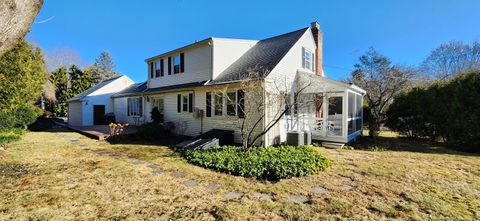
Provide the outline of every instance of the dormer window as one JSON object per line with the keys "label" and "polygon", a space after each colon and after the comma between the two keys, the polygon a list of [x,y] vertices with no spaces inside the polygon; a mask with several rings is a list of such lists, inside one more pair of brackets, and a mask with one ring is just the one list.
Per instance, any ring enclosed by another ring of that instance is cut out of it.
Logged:
{"label": "dormer window", "polygon": [[180,73],[180,55],[176,55],[174,56],[173,57],[173,66],[174,74],[179,73]]}
{"label": "dormer window", "polygon": [[185,72],[184,71],[184,53],[179,53],[181,54],[174,55],[173,58],[173,70],[174,74],[181,73]]}
{"label": "dormer window", "polygon": [[312,52],[305,48],[302,48],[302,66],[305,70],[306,69],[310,70],[314,72],[314,54]]}
{"label": "dormer window", "polygon": [[157,60],[156,62],[155,60],[155,77],[159,77],[161,76],[160,61],[161,60]]}

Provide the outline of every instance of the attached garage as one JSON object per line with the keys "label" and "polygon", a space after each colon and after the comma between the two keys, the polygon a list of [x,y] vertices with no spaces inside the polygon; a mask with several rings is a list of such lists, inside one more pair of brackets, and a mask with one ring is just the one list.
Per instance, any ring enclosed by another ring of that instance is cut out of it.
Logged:
{"label": "attached garage", "polygon": [[78,101],[68,102],[68,116],[69,116],[73,116],[71,118],[69,117],[68,120],[68,124],[72,126],[81,126],[82,124],[82,102]]}
{"label": "attached garage", "polygon": [[133,80],[132,80],[126,76],[121,76],[105,80],[68,100],[68,126],[89,126],[105,124],[105,114],[112,113],[114,112],[113,107],[112,95],[134,84]]}

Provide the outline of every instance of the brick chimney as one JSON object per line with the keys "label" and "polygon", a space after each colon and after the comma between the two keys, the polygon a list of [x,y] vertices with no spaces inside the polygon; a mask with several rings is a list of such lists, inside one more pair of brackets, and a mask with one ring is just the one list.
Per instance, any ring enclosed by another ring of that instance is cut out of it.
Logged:
{"label": "brick chimney", "polygon": [[311,23],[311,30],[315,41],[316,47],[315,55],[316,53],[315,60],[316,74],[320,76],[325,77],[324,71],[323,68],[323,56],[322,51],[323,44],[322,37],[322,33],[320,29],[320,26],[318,22],[315,21]]}

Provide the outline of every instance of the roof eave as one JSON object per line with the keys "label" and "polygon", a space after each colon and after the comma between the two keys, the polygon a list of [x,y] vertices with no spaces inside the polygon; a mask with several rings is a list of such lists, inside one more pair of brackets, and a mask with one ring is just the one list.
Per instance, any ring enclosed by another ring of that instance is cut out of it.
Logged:
{"label": "roof eave", "polygon": [[148,62],[155,59],[166,56],[167,55],[172,54],[191,47],[196,46],[207,43],[213,39],[214,38],[210,37],[209,38],[184,46],[167,52],[151,57],[144,60],[146,62]]}

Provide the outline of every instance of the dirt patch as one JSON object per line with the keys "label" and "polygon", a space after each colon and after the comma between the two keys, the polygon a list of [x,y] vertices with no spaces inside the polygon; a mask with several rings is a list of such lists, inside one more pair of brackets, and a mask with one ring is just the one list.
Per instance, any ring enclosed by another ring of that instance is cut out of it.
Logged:
{"label": "dirt patch", "polygon": [[16,179],[28,176],[32,174],[36,174],[32,170],[28,164],[7,163],[0,163],[0,178],[5,179]]}

